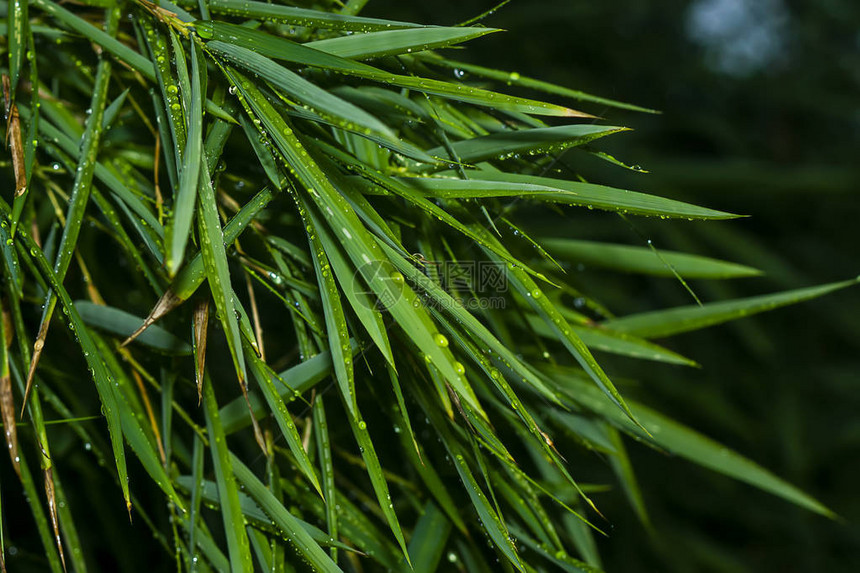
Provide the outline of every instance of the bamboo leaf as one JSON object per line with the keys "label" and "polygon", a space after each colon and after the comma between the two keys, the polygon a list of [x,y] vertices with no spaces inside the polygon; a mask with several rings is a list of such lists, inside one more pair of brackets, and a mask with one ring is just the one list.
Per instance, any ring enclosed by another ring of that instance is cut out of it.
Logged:
{"label": "bamboo leaf", "polygon": [[274,496],[235,455],[232,460],[234,470],[238,479],[246,489],[248,493],[273,520],[278,527],[286,534],[298,551],[316,571],[333,572],[341,571],[337,566],[297,521]]}
{"label": "bamboo leaf", "polygon": [[[177,149],[185,145],[179,175],[178,188],[172,218],[166,227],[166,251],[165,261],[169,274],[173,277],[182,264],[194,213],[195,200],[198,196],[198,183],[204,166],[203,159],[203,121],[201,71],[206,68],[199,63],[199,49],[193,49],[192,56],[191,93],[189,97],[191,107],[188,113],[187,138],[180,138],[175,134]],[[208,168],[203,176],[208,181]],[[184,122],[174,120],[173,124],[181,122],[184,128]],[[211,209],[200,209],[208,213]]]}
{"label": "bamboo leaf", "polygon": [[355,35],[350,35],[314,41],[307,44],[311,48],[344,58],[362,60],[442,48],[474,39],[501,30],[491,28],[443,27],[419,28],[381,31]]}
{"label": "bamboo leaf", "polygon": [[[609,329],[587,327],[571,324],[570,327],[590,349],[637,358],[689,366],[699,366],[696,362],[663,347],[636,336],[617,332]],[[537,334],[544,337],[555,338],[555,332],[539,317],[530,314],[527,318],[530,327]]]}
{"label": "bamboo leaf", "polygon": [[[286,402],[296,398],[302,387],[297,383],[292,391],[284,382],[285,378],[275,375],[261,359],[252,350],[246,353],[250,360],[251,370],[260,387],[269,410],[274,417],[294,457],[299,468],[310,481],[318,493],[322,496],[322,490],[316,473],[301,440],[294,422],[286,407]],[[331,370],[331,362],[320,361],[312,366],[301,369],[297,367],[292,371],[299,370],[299,377],[304,377],[308,386],[322,379]],[[235,402],[224,407],[225,419],[225,433],[230,434],[245,424],[235,422]],[[253,417],[257,417],[258,413],[269,412],[258,406],[249,393],[245,398],[245,402]],[[242,412],[243,423],[249,420],[247,409]],[[279,391],[275,384],[276,380],[284,390]],[[293,377],[289,377],[290,383],[296,383]]]}
{"label": "bamboo leaf", "polygon": [[[125,338],[133,332],[140,322],[140,318],[117,308],[104,305],[95,304],[87,301],[75,301],[75,306],[83,321],[87,324]],[[140,343],[169,354],[187,355],[191,353],[191,346],[171,333],[157,326],[153,326],[136,339]]]}
{"label": "bamboo leaf", "polygon": [[334,30],[367,32],[373,30],[385,30],[390,29],[419,27],[419,25],[411,23],[360,17],[288,6],[268,4],[263,2],[239,0],[210,0],[208,6],[212,12],[234,16],[257,18],[305,27],[322,28]]}
{"label": "bamboo leaf", "polygon": [[[753,462],[716,442],[644,406],[630,401],[630,407],[633,414],[658,445],[680,456],[706,467],[757,487],[817,513],[832,517],[833,513],[819,502]],[[642,429],[635,426],[614,407],[607,397],[576,376],[560,373],[557,369],[552,375],[564,380],[567,395],[591,411],[604,416],[625,431],[642,438],[646,436]]]}
{"label": "bamboo leaf", "polygon": [[440,509],[429,501],[424,507],[420,518],[414,529],[409,548],[412,559],[413,570],[417,573],[431,573],[436,571],[447,544],[451,528],[451,524]]}
{"label": "bamboo leaf", "polygon": [[358,416],[358,410],[349,333],[336,282],[325,250],[321,241],[317,236],[320,225],[318,218],[313,215],[310,205],[300,197],[299,202],[306,214],[309,247],[311,252],[325,318],[328,343],[332,356],[336,379],[351,416]]}
{"label": "bamboo leaf", "polygon": [[857,284],[860,278],[818,286],[742,299],[711,303],[700,306],[687,306],[638,314],[605,321],[603,325],[615,331],[645,338],[660,338],[707,327],[812,299]]}
{"label": "bamboo leaf", "polygon": [[[450,152],[456,154],[451,158],[466,163],[475,163],[490,159],[504,159],[521,155],[526,156],[560,152],[571,147],[582,145],[594,140],[616,133],[626,131],[626,128],[595,125],[571,125],[565,126],[515,130],[496,133],[451,143]],[[444,145],[427,151],[430,155],[447,156],[449,152]]]}
{"label": "bamboo leaf", "polygon": [[604,268],[625,272],[640,273],[665,277],[674,277],[676,273],[685,278],[696,278],[719,279],[755,276],[760,275],[760,271],[746,266],[705,257],[660,249],[658,255],[656,251],[649,248],[561,238],[546,238],[539,240],[541,244],[558,257],[572,263],[578,263],[593,267]]}
{"label": "bamboo leaf", "polygon": [[469,180],[434,177],[417,179],[414,184],[422,186],[431,196],[446,198],[467,198],[524,196],[545,201],[617,212],[666,218],[709,219],[731,219],[739,216],[657,196],[587,183],[483,170],[477,172],[478,178]]}
{"label": "bamboo leaf", "polygon": [[444,66],[456,75],[462,76],[466,74],[473,74],[477,76],[505,83],[509,85],[516,85],[547,93],[569,98],[578,101],[590,102],[615,108],[624,109],[648,113],[660,113],[655,110],[593,95],[522,75],[517,72],[501,71],[469,63],[448,59],[434,53],[424,53],[419,56],[436,65]]}
{"label": "bamboo leaf", "polygon": [[403,533],[393,505],[387,482],[378,459],[374,445],[367,429],[367,424],[358,414],[355,418],[348,416],[352,430],[357,442],[380,507],[402,551],[407,564],[411,567],[411,560]]}
{"label": "bamboo leaf", "polygon": [[242,469],[235,465],[226,443],[226,436],[221,422],[214,392],[211,381],[204,384],[204,401],[207,429],[210,436],[210,448],[222,511],[222,515],[226,537],[231,569],[235,571],[249,571],[253,569],[250,552],[250,543],[244,525],[243,516],[239,502],[239,494],[235,472]]}
{"label": "bamboo leaf", "polygon": [[[335,477],[331,449],[331,443],[323,396],[321,393],[315,397],[313,405],[313,427],[322,478],[323,493],[326,506],[326,522],[331,539],[338,539],[338,530],[337,499],[338,493],[335,483]],[[337,563],[337,548],[332,547],[330,555],[333,562]]]}
{"label": "bamboo leaf", "polygon": [[307,107],[345,129],[367,133],[375,133],[388,138],[393,138],[393,134],[389,128],[368,113],[320,88],[298,75],[277,64],[271,60],[252,51],[242,47],[215,40],[207,43],[208,48],[262,77],[284,92],[289,98]]}

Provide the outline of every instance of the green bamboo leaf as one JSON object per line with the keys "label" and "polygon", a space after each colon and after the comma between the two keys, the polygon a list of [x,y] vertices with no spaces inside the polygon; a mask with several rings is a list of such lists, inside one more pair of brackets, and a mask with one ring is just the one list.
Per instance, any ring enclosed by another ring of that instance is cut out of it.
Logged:
{"label": "green bamboo leaf", "polygon": [[[26,407],[29,414],[35,436],[39,444],[40,464],[42,470],[44,491],[55,544],[63,570],[67,569],[65,552],[61,538],[55,482],[53,475],[54,466],[39,394],[35,388]],[[4,395],[3,413],[5,426],[10,423],[14,424],[15,417],[12,403],[10,372],[7,367],[3,373]],[[22,472],[18,457],[20,452],[16,452],[13,464],[20,478]],[[10,433],[7,428],[7,436],[6,440],[12,454],[12,446]],[[5,345],[8,340],[4,332],[1,342]],[[4,366],[9,366],[8,361]]]}
{"label": "green bamboo leaf", "polygon": [[541,522],[539,517],[534,513],[521,492],[517,490],[504,478],[502,478],[498,475],[494,475],[493,483],[495,491],[506,501],[508,506],[512,507],[518,516],[534,536],[540,538],[542,542],[548,545],[552,542],[546,532],[544,526]]}
{"label": "green bamboo leaf", "polygon": [[451,528],[451,523],[440,509],[433,502],[428,502],[424,507],[421,515],[414,529],[409,545],[409,552],[412,559],[412,568],[415,573],[432,573],[436,571],[447,544]]}
{"label": "green bamboo leaf", "polygon": [[373,132],[361,131],[354,131],[354,126],[345,126],[329,120],[309,110],[295,107],[286,111],[290,117],[304,119],[335,128],[335,137],[344,138],[358,135],[358,140],[364,148],[371,150],[377,155],[381,155],[385,150],[389,150],[405,157],[421,163],[436,164],[438,161],[417,147],[390,135],[380,135]]}
{"label": "green bamboo leaf", "polygon": [[[168,120],[165,130],[169,129],[170,138],[164,138],[164,143],[172,141],[173,145],[165,146],[165,155],[172,153],[172,163],[177,167],[177,182],[179,178],[179,168],[182,164],[190,125],[192,109],[187,105],[188,95],[180,95],[180,91],[189,93],[191,89],[184,53],[172,33],[164,33],[151,19],[140,19],[137,23],[141,27],[148,49],[155,63],[155,77],[160,89],[160,101],[154,97],[155,104]],[[168,37],[173,40],[173,51],[168,43]],[[173,61],[175,61],[177,70],[174,74]],[[180,71],[181,66],[186,68]],[[179,184],[172,181],[175,186]]]}
{"label": "green bamboo leaf", "polygon": [[4,222],[0,227],[0,254],[2,254],[3,267],[9,279],[9,284],[15,293],[19,300],[23,295],[22,291],[24,278],[20,267],[19,260],[12,236],[10,226]]}
{"label": "green bamboo leaf", "polygon": [[553,551],[551,547],[537,542],[518,527],[512,525],[511,530],[519,542],[521,540],[526,547],[536,552],[549,561],[561,569],[570,573],[602,573],[602,570],[591,566],[586,563],[571,557],[563,550]]}
{"label": "green bamboo leaf", "polygon": [[[289,533],[290,529],[281,529],[255,499],[243,492],[249,489],[243,484],[243,488],[239,493],[239,504],[243,515],[251,526],[270,533],[281,533],[285,535]],[[316,544],[325,547],[335,547],[349,551],[353,550],[344,544],[336,541],[314,525],[293,516],[295,523],[304,530]],[[217,484],[204,479],[201,485],[201,499],[211,506],[220,506],[220,497]],[[180,488],[190,491],[194,487],[193,476],[177,476],[176,481]]]}
{"label": "green bamboo leaf", "polygon": [[442,48],[471,40],[501,30],[490,28],[449,27],[428,27],[410,29],[390,30],[330,38],[307,43],[307,46],[342,58],[362,60]]}
{"label": "green bamboo leaf", "polygon": [[51,471],[51,478],[53,482],[58,521],[59,527],[62,532],[64,541],[69,549],[68,554],[71,567],[77,572],[85,573],[88,571],[84,557],[84,550],[81,544],[77,526],[73,518],[71,506],[69,504],[68,499],[58,473]]}
{"label": "green bamboo leaf", "polygon": [[251,545],[260,567],[264,571],[277,571],[277,567],[273,562],[273,553],[272,549],[274,544],[270,545],[269,538],[262,532],[249,527],[248,530]]}
{"label": "green bamboo leaf", "polygon": [[643,313],[605,321],[602,325],[615,331],[645,338],[659,338],[700,329],[808,300],[860,283],[859,277],[855,279],[754,297],[711,303],[700,306],[687,306]]}
{"label": "green bamboo leaf", "polygon": [[[557,520],[551,518],[542,505],[540,498],[542,491],[512,468],[504,466],[505,474],[494,473],[494,484],[499,488],[509,485],[515,496],[522,500],[518,505],[522,508],[523,512],[532,515],[537,527],[534,530],[537,535],[546,540],[546,544],[563,550],[564,546],[555,525]],[[585,520],[579,519],[580,523],[586,524]],[[565,517],[573,516],[569,513],[565,513]]]}
{"label": "green bamboo leaf", "polygon": [[302,556],[315,571],[332,572],[339,572],[340,570],[337,566],[291,514],[266,487],[236,456],[232,456],[232,466],[238,480],[244,487],[250,497],[254,499],[284,533]]}
{"label": "green bamboo leaf", "polygon": [[[179,519],[181,525],[187,531],[189,536],[193,535],[196,542],[196,547],[200,549],[204,558],[210,562],[217,572],[226,572],[231,570],[231,563],[221,550],[218,543],[212,537],[209,533],[199,526],[193,529],[190,523],[190,519],[180,516]],[[197,568],[205,566],[198,557]]]}
{"label": "green bamboo leaf", "polygon": [[[156,81],[155,67],[151,61],[127,46],[71,12],[59,6],[50,0],[28,0],[33,5],[51,15],[76,32],[84,36],[151,81]],[[234,121],[232,117],[222,109],[211,101],[207,99],[205,103],[206,110],[221,119],[230,122]]]}
{"label": "green bamboo leaf", "polygon": [[259,161],[271,184],[277,189],[282,190],[281,177],[273,153],[267,144],[268,140],[264,138],[257,132],[246,118],[242,117],[240,120],[240,124],[246,137]]}
{"label": "green bamboo leaf", "polygon": [[[257,381],[268,407],[268,412],[250,393],[238,404],[244,408],[241,414],[242,422],[236,421],[236,407],[233,402],[223,408],[225,433],[229,435],[249,422],[248,408],[250,408],[253,416],[260,417],[263,412],[272,414],[300,469],[322,497],[322,490],[316,473],[304,447],[292,417],[286,407],[286,402],[295,399],[304,388],[293,379],[297,377],[305,377],[305,384],[311,385],[310,380],[317,382],[330,372],[331,362],[321,361],[310,367],[291,369],[294,374],[298,369],[298,376],[286,378],[293,385],[294,390],[286,386],[285,379],[275,374],[269,368],[257,355],[253,350],[248,349],[246,353],[249,359],[251,371]],[[275,384],[276,380],[284,390],[280,390]],[[284,375],[288,375],[292,372],[288,371]],[[329,370],[325,371],[326,366]]]}
{"label": "green bamboo leaf", "polygon": [[415,184],[425,189],[430,195],[442,198],[470,198],[516,196],[524,196],[545,201],[646,216],[658,216],[663,218],[712,219],[731,219],[739,216],[657,196],[582,182],[506,173],[484,169],[476,172],[477,178],[467,180],[441,177],[416,178]]}
{"label": "green bamboo leaf", "polygon": [[[168,28],[172,56],[175,63],[178,91],[177,95],[181,104],[181,108],[185,113],[186,123],[190,123],[190,119],[188,115],[191,108],[193,88],[191,84],[191,79],[188,69],[188,63],[184,49],[177,33],[173,28]],[[206,86],[204,81],[201,86],[201,92],[206,93]],[[196,46],[192,43],[191,50],[193,59]],[[158,58],[156,58],[156,67],[159,68]]]}
{"label": "green bamboo leaf", "polygon": [[204,400],[207,430],[210,438],[210,447],[221,506],[221,510],[227,542],[231,571],[251,571],[253,567],[250,552],[250,546],[239,501],[239,494],[235,472],[240,469],[234,463],[226,442],[226,435],[222,426],[211,380],[207,379],[204,384]]}
{"label": "green bamboo leaf", "polygon": [[[203,37],[211,37],[216,47],[234,44],[241,48],[233,52],[240,57],[250,50],[262,56],[332,70],[379,82],[467,103],[513,112],[531,113],[541,115],[576,117],[593,117],[587,114],[545,102],[506,95],[457,83],[407,75],[394,74],[311,47],[316,44],[302,45],[255,30],[218,22],[197,22],[195,27]],[[279,73],[258,57],[250,59],[258,68],[270,70],[274,75]]]}
{"label": "green bamboo leaf", "polygon": [[216,40],[243,46],[264,56],[319,68],[335,70],[380,80],[392,74],[353,59],[375,55],[380,50],[394,50],[398,52],[420,48],[429,49],[433,43],[447,43],[463,41],[497,31],[489,28],[455,28],[431,27],[350,35],[300,44],[259,30],[218,21],[197,22],[193,25],[198,34],[208,40]]}
{"label": "green bamboo leaf", "polygon": [[659,249],[659,256],[654,249],[649,248],[561,238],[540,238],[540,243],[552,253],[570,263],[580,263],[590,267],[604,268],[626,272],[639,273],[665,277],[676,277],[675,273],[685,278],[696,278],[719,279],[755,276],[762,274],[756,269],[742,265],[701,256]]}
{"label": "green bamboo leaf", "polygon": [[[291,402],[329,376],[333,369],[331,355],[327,350],[290,368],[274,376],[274,381],[279,385],[274,387],[279,398],[285,403]],[[248,415],[247,407],[244,398],[239,397],[221,408],[221,412],[225,433],[229,435],[247,426],[250,422]],[[249,397],[255,415],[259,418],[277,410],[269,410],[264,402],[254,393],[249,392]],[[256,363],[251,361],[252,373],[256,374],[254,368]],[[353,354],[358,350],[358,346],[353,344]]]}
{"label": "green bamboo leaf", "polygon": [[[163,228],[159,221],[135,194],[102,162],[97,162],[95,168],[94,175],[122,204],[132,210],[158,237],[162,237],[164,233]],[[76,154],[79,147],[77,140],[81,137],[81,133],[76,133],[70,130],[71,125],[62,125],[60,129],[44,121],[39,121],[39,132],[49,141],[55,141],[62,150],[70,154]],[[47,110],[51,109],[51,103],[47,101],[41,104]],[[131,220],[136,221],[135,217],[130,217]]]}
{"label": "green bamboo leaf", "polygon": [[374,133],[387,138],[394,138],[393,132],[384,124],[366,112],[320,88],[297,74],[277,64],[269,59],[243,47],[215,40],[207,43],[207,48],[269,81],[274,86],[282,90],[289,98],[314,111],[345,129],[367,133]]}
{"label": "green bamboo leaf", "polygon": [[418,57],[432,64],[446,67],[456,75],[462,76],[468,73],[476,76],[523,87],[576,100],[594,103],[604,106],[648,113],[660,113],[655,110],[589,94],[525,76],[515,72],[503,71],[445,58],[438,54],[425,52],[419,55]]}
{"label": "green bamboo leaf", "polygon": [[543,280],[549,280],[541,273],[537,272],[505,250],[497,247],[495,243],[484,240],[481,234],[473,230],[474,225],[467,225],[462,223],[445,210],[425,197],[410,185],[413,181],[419,181],[419,187],[426,178],[392,178],[378,171],[371,169],[352,159],[348,155],[318,141],[318,145],[354,170],[358,171],[369,180],[353,179],[353,184],[362,188],[372,187],[371,182],[404,199],[433,217],[442,221],[473,240],[480,245],[493,251],[509,263],[520,266],[533,275]]}
{"label": "green bamboo leaf", "polygon": [[29,21],[28,12],[29,0],[16,0],[7,5],[7,20],[8,26],[6,35],[8,42],[7,46],[9,61],[9,71],[12,97],[14,101],[14,94],[17,88],[24,57],[27,47],[28,25]]}
{"label": "green bamboo leaf", "polygon": [[312,208],[302,196],[298,195],[299,204],[305,213],[309,246],[318,283],[325,321],[329,348],[332,354],[336,379],[343,398],[348,407],[350,415],[357,416],[358,410],[353,366],[350,348],[350,339],[347,324],[335,278],[325,250],[318,236],[320,224],[319,218],[314,215]]}
{"label": "green bamboo leaf", "polygon": [[411,560],[403,533],[393,505],[387,482],[378,459],[374,443],[369,434],[366,423],[356,409],[356,416],[347,416],[354,436],[357,442],[380,507],[402,551],[407,564],[411,567]]}
{"label": "green bamboo leaf", "polygon": [[377,308],[377,304],[369,292],[361,279],[356,276],[356,269],[351,265],[342,249],[332,237],[330,232],[325,225],[317,224],[316,229],[318,238],[331,265],[332,271],[337,280],[353,311],[389,364],[393,366],[394,360],[390,342],[381,312]]}
{"label": "green bamboo leaf", "polygon": [[[338,517],[337,513],[338,493],[335,483],[335,476],[332,458],[330,437],[324,401],[322,392],[315,397],[313,405],[313,427],[322,478],[323,493],[325,498],[326,510],[326,522],[331,539],[338,539]],[[333,561],[337,563],[337,549],[332,547],[330,555]]]}
{"label": "green bamboo leaf", "polygon": [[56,545],[41,503],[41,497],[26,461],[25,452],[19,452],[22,473],[21,481],[25,494],[25,498],[30,508],[30,513],[36,522],[39,535],[50,569],[54,573],[65,573],[57,549]]}
{"label": "green bamboo leaf", "polygon": [[447,420],[443,418],[441,411],[438,407],[430,403],[427,398],[425,389],[414,387],[414,395],[423,409],[429,421],[434,427],[451,459],[479,519],[490,539],[504,558],[519,571],[525,572],[525,568],[519,557],[517,548],[508,531],[506,524],[489,500],[475,478],[466,457],[466,452]]}
{"label": "green bamboo leaf", "polygon": [[[118,308],[109,306],[92,303],[88,301],[79,300],[74,303],[83,321],[89,325],[123,337],[130,335],[141,322],[140,318]],[[140,343],[169,354],[187,355],[191,353],[191,346],[171,333],[157,326],[153,326],[136,339]]]}
{"label": "green bamboo leaf", "polygon": [[[190,100],[191,104],[187,120],[187,137],[184,141],[174,133],[176,148],[184,147],[184,151],[181,155],[178,186],[172,217],[168,222],[165,235],[165,262],[169,275],[174,276],[183,262],[185,249],[191,229],[192,219],[194,214],[195,200],[198,196],[198,185],[204,165],[203,158],[203,121],[201,73],[205,70],[205,65],[201,66],[199,60],[202,56],[196,47],[192,52],[192,71]],[[175,119],[172,123],[180,123],[184,126],[186,122]],[[203,177],[208,181],[208,167]]]}
{"label": "green bamboo leaf", "polygon": [[212,12],[227,15],[261,19],[289,24],[297,26],[335,30],[364,32],[379,30],[420,27],[418,24],[360,17],[288,6],[278,5],[255,1],[237,0],[210,0],[207,5]]}
{"label": "green bamboo leaf", "polygon": [[525,567],[521,561],[516,548],[504,523],[498,515],[475,479],[469,467],[461,450],[457,446],[449,447],[452,451],[455,467],[471,501],[477,512],[478,516],[494,544],[517,570],[525,572]]}
{"label": "green bamboo leaf", "polygon": [[103,128],[106,132],[110,128],[113,123],[122,109],[122,107],[125,103],[130,90],[127,88],[118,96],[111,103],[105,110],[103,121]]}
{"label": "green bamboo leaf", "polygon": [[[365,508],[360,509],[345,497],[341,497],[338,501],[338,516],[341,537],[348,541],[361,551],[372,558],[388,570],[397,570],[402,560],[400,551],[376,525],[377,521],[371,518]],[[303,508],[311,512],[321,520],[325,519],[325,513],[324,502],[317,496],[311,495],[310,490],[297,488],[285,480],[281,480],[281,484],[290,497]]]}
{"label": "green bamboo leaf", "polygon": [[[626,131],[627,128],[584,124],[563,126],[513,130],[500,132],[451,143],[451,150],[456,154],[452,158],[464,163],[474,163],[491,159],[504,159],[521,155],[527,156],[561,152],[571,147],[582,145],[594,140],[616,133]],[[444,145],[427,151],[431,155],[442,157],[448,156],[448,150]]]}
{"label": "green bamboo leaf", "polygon": [[[669,451],[705,467],[747,483],[815,512],[830,517],[834,515],[830,510],[814,499],[755,463],[716,442],[640,404],[629,402],[630,408],[636,418],[648,432],[655,443]],[[591,411],[605,417],[621,429],[638,437],[647,439],[643,430],[635,426],[598,390],[572,373],[563,373],[556,368],[551,375],[557,379],[564,381],[565,393]]]}
{"label": "green bamboo leaf", "polygon": [[343,85],[335,87],[333,91],[341,97],[374,112],[377,116],[390,118],[390,122],[426,121],[430,119],[429,115],[423,107],[408,97],[408,93],[401,93],[375,86],[360,86],[356,87]]}
{"label": "green bamboo leaf", "polygon": [[49,0],[28,0],[34,6],[46,12],[73,30],[99,45],[120,60],[139,72],[151,81],[155,79],[154,65],[150,61],[115,38],[99,29],[78,16]]}
{"label": "green bamboo leaf", "polygon": [[247,377],[237,314],[238,310],[231,282],[223,235],[215,202],[215,194],[203,159],[201,180],[198,191],[199,208],[198,219],[202,258],[207,279],[227,340],[234,366],[241,385],[245,386]]}
{"label": "green bamboo leaf", "polygon": [[615,451],[613,455],[609,456],[610,463],[631,505],[644,526],[651,531],[651,523],[642,493],[632,465],[623,442],[621,433],[613,427],[607,426],[608,434]]}
{"label": "green bamboo leaf", "polygon": [[395,432],[400,439],[402,449],[410,463],[439,506],[444,510],[449,519],[457,528],[461,532],[466,533],[466,526],[460,513],[458,505],[454,502],[451,493],[442,480],[425,451],[415,437],[402,395],[399,379],[394,369],[389,366],[389,374],[398,400],[396,408],[392,408]]}
{"label": "green bamboo leaf", "polygon": [[[689,366],[699,366],[696,362],[663,347],[636,336],[618,332],[609,329],[570,325],[570,327],[590,349],[637,358]],[[539,316],[529,315],[527,319],[531,329],[540,336],[551,338],[556,338],[556,333]]]}
{"label": "green bamboo leaf", "polygon": [[189,558],[187,564],[189,571],[196,572],[198,568],[198,560],[196,559],[197,537],[198,525],[200,521],[200,511],[203,492],[204,450],[204,445],[199,436],[195,436],[193,441],[192,462],[191,466],[192,470],[190,491],[191,493],[188,519],[189,527]]}

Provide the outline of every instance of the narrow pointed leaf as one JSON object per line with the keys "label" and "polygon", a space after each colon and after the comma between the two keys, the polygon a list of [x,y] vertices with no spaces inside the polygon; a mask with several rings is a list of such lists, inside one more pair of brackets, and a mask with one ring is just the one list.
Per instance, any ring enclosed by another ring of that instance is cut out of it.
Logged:
{"label": "narrow pointed leaf", "polygon": [[[129,336],[141,322],[140,318],[118,308],[103,305],[99,305],[86,301],[75,301],[75,305],[83,321],[89,325],[123,337]],[[191,353],[191,346],[171,333],[157,326],[153,326],[136,339],[140,343],[155,349],[171,354],[186,355]]]}
{"label": "narrow pointed leaf", "polygon": [[[716,442],[644,406],[630,401],[632,413],[648,431],[658,445],[698,464],[752,485],[815,512],[828,516],[834,516],[830,510],[814,499],[755,463]],[[568,392],[573,399],[592,411],[601,414],[626,431],[641,437],[645,436],[644,432],[633,424],[599,391],[578,377],[567,375],[563,377]]]}
{"label": "narrow pointed leaf", "polygon": [[570,263],[626,272],[646,274],[665,277],[675,277],[675,272],[685,278],[695,278],[718,279],[756,276],[762,274],[758,270],[742,265],[701,256],[659,249],[659,255],[649,248],[561,238],[546,238],[539,240],[541,244],[560,259]]}
{"label": "narrow pointed leaf", "polygon": [[237,484],[233,459],[229,451],[221,422],[214,392],[211,381],[207,380],[204,386],[204,402],[207,427],[210,439],[210,448],[221,505],[221,509],[231,567],[232,571],[252,571],[253,567],[250,552],[250,546],[239,501],[239,493]]}
{"label": "narrow pointed leaf", "polygon": [[818,286],[741,299],[711,303],[700,306],[687,306],[638,314],[610,320],[601,324],[613,330],[645,338],[659,338],[704,328],[819,297],[857,284],[860,278]]}
{"label": "narrow pointed leaf", "polygon": [[731,219],[739,216],[657,196],[588,183],[484,170],[477,171],[475,179],[431,178],[422,179],[419,184],[433,196],[444,198],[462,198],[502,196],[524,196],[545,201],[624,213],[665,218],[710,219]]}
{"label": "narrow pointed leaf", "polygon": [[362,34],[342,36],[308,43],[309,47],[344,58],[360,60],[422,51],[441,48],[468,41],[500,30],[490,28],[448,27],[428,27],[420,28],[381,31]]}
{"label": "narrow pointed leaf", "polygon": [[285,533],[297,550],[315,571],[320,571],[333,573],[341,570],[337,566],[291,514],[243,463],[237,457],[232,456],[232,465],[238,481],[242,483],[247,492],[274,521],[277,526]]}
{"label": "narrow pointed leaf", "polygon": [[[451,147],[459,161],[466,163],[476,163],[484,160],[506,158],[519,155],[536,155],[546,153],[556,153],[575,146],[583,145],[593,140],[626,130],[626,128],[583,124],[564,126],[515,130],[496,133],[452,143]],[[448,150],[443,146],[428,150],[428,154],[443,157],[448,156]]]}
{"label": "narrow pointed leaf", "polygon": [[278,5],[255,1],[235,0],[212,0],[207,4],[212,12],[234,16],[257,18],[299,26],[337,30],[366,32],[372,30],[386,30],[391,29],[421,27],[418,24],[353,16],[288,6]]}
{"label": "narrow pointed leaf", "polygon": [[[190,93],[191,108],[188,113],[187,134],[179,175],[178,187],[172,217],[166,229],[166,264],[169,274],[173,277],[182,264],[194,213],[195,200],[198,196],[198,185],[203,167],[203,128],[202,89],[199,72],[206,66],[201,67],[197,48],[192,53],[191,95]],[[181,147],[182,141],[177,139],[176,145]],[[202,177],[208,180],[208,170]]]}

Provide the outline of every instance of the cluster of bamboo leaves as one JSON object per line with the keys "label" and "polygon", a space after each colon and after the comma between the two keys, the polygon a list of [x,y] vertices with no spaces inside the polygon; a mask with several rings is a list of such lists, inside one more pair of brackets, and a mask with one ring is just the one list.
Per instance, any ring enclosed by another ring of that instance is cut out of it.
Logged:
{"label": "cluster of bamboo leaves", "polygon": [[[570,238],[533,236],[516,224],[520,210],[572,213],[595,209],[627,215],[696,220],[730,219],[732,214],[660,197],[595,184],[557,168],[566,154],[586,153],[631,169],[596,147],[596,140],[622,131],[567,105],[647,111],[526,77],[457,61],[453,47],[497,30],[475,24],[442,28],[359,16],[364,0],[273,3],[238,0],[88,2],[63,6],[50,0],[11,0],[5,7],[3,75],[7,150],[0,210],[3,274],[0,331],[0,403],[11,464],[24,491],[49,569],[84,571],[96,565],[78,535],[86,508],[68,505],[59,476],[71,472],[51,450],[56,421],[115,481],[115,502],[142,519],[182,571],[321,570],[595,571],[601,566],[594,542],[608,528],[594,496],[617,484],[647,528],[648,515],[625,446],[630,438],[741,480],[826,516],[830,510],[756,464],[640,404],[625,400],[591,352],[693,367],[695,362],[653,341],[808,299],[851,285],[855,280],[771,295],[616,317],[565,271],[575,265],[679,280],[751,277],[755,269],[701,256],[586,240],[572,229]],[[491,293],[481,284],[445,283],[435,271],[441,263],[498,269],[504,281]],[[601,455],[615,483],[583,483],[577,475],[577,458]],[[134,492],[154,483],[163,496],[163,508],[142,507]],[[13,543],[21,520],[3,513],[2,546]],[[503,305],[464,305],[491,296]],[[21,489],[3,482],[3,494]]]}

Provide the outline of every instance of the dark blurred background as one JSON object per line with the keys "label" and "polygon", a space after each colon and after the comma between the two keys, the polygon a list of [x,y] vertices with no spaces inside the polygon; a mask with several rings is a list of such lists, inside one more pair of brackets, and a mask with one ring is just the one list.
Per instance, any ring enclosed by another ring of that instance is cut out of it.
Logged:
{"label": "dark blurred background", "polygon": [[[658,194],[750,216],[726,223],[672,222],[594,214],[574,220],[533,221],[533,231],[642,245],[646,236],[659,247],[725,258],[764,269],[764,278],[691,284],[705,302],[806,286],[853,277],[860,272],[857,222],[860,218],[860,3],[855,0],[617,0],[613,2],[558,0],[514,0],[484,19],[483,24],[508,30],[473,42],[461,58],[662,111],[658,116],[582,104],[580,108],[636,130],[601,141],[600,147],[628,163],[641,165],[649,174],[632,173],[590,158],[566,157],[572,168],[590,180]],[[609,370],[619,378],[636,378],[624,391],[745,454],[823,501],[844,519],[829,521],[746,486],[639,446],[629,446],[657,534],[649,537],[617,492],[597,500],[612,524],[610,537],[599,542],[607,571],[860,571],[860,336],[860,289],[850,289],[819,300],[662,342],[702,363],[701,371],[609,360]],[[574,280],[620,314],[693,302],[676,280],[591,275]],[[366,15],[450,25],[487,11],[495,3],[475,0],[442,3],[371,0]]]}

